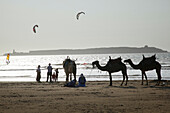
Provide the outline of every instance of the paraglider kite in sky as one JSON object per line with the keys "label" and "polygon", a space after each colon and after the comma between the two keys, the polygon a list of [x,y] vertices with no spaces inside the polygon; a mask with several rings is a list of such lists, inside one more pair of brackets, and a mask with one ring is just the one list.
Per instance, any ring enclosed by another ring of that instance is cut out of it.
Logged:
{"label": "paraglider kite in sky", "polygon": [[39,26],[37,25],[36,24],[33,28],[34,33],[36,33],[36,29],[35,28]]}
{"label": "paraglider kite in sky", "polygon": [[7,54],[7,55],[6,61],[7,65],[11,62],[9,60],[10,54]]}
{"label": "paraglider kite in sky", "polygon": [[78,20],[80,15],[83,14],[85,14],[85,12],[79,12],[76,16],[77,20]]}

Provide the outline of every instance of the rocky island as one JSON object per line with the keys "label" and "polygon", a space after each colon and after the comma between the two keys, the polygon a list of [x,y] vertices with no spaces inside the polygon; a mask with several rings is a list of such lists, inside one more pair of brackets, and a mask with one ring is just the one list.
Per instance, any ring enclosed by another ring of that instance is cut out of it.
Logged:
{"label": "rocky island", "polygon": [[[146,45],[143,47],[108,47],[96,48],[80,49],[66,49],[50,50],[37,50],[26,52],[15,52],[17,51],[13,50],[13,53],[9,53],[14,56],[25,55],[64,55],[81,54],[109,54],[126,53],[165,53],[169,51],[164,50],[154,47],[149,47]],[[7,53],[3,55],[9,54]]]}

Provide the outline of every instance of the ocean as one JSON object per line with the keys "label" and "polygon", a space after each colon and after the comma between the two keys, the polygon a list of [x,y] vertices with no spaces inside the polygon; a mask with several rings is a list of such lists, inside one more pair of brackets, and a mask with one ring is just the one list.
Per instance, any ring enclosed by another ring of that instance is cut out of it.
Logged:
{"label": "ocean", "polygon": [[[47,73],[47,67],[49,63],[51,63],[53,68],[59,68],[59,77],[58,81],[65,81],[66,77],[63,68],[62,64],[65,59],[69,56],[70,58],[71,59],[76,60],[77,68],[77,80],[81,73],[83,73],[87,80],[88,81],[109,81],[109,76],[108,72],[101,71],[97,68],[93,69],[91,63],[97,59],[102,66],[106,65],[110,55],[112,59],[116,58],[121,57],[123,62],[126,59],[130,59],[135,63],[133,64],[137,64],[142,60],[143,56],[141,55],[145,55],[147,58],[155,54],[153,53],[128,53],[126,54],[91,54],[75,55],[47,55],[27,56],[10,56],[10,62],[7,66],[6,61],[6,56],[0,56],[0,81],[19,82],[31,82],[36,81],[36,70],[39,64],[40,66],[41,64],[41,81],[46,81]],[[161,74],[163,80],[170,80],[170,53],[157,53],[156,56],[157,60],[162,66]],[[129,77],[129,80],[141,80],[141,71],[132,69],[128,64],[126,64],[127,68],[127,73]],[[149,80],[153,80],[157,79],[157,75],[155,70],[151,70],[146,72],[148,79]],[[122,73],[120,72],[114,72],[116,73],[112,73],[112,77],[113,81],[116,80],[122,80],[123,78]]]}

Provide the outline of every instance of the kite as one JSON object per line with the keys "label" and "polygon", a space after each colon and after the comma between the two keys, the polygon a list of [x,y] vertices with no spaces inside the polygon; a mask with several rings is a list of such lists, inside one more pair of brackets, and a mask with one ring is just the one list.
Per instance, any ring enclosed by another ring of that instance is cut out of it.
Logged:
{"label": "kite", "polygon": [[89,63],[84,63],[81,65],[87,65]]}
{"label": "kite", "polygon": [[85,14],[85,12],[79,12],[76,16],[77,20],[78,20],[80,15],[83,14]]}
{"label": "kite", "polygon": [[39,26],[37,25],[36,24],[33,28],[34,33],[36,33],[36,29],[35,28]]}
{"label": "kite", "polygon": [[7,66],[10,62],[9,59],[10,55],[11,54],[7,54],[6,60]]}

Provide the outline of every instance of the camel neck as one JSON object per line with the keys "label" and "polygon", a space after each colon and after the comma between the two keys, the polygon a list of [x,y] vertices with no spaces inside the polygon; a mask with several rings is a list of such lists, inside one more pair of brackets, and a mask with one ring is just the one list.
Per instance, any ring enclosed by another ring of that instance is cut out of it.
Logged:
{"label": "camel neck", "polygon": [[135,65],[131,60],[129,63],[131,67],[135,69],[139,69],[139,65]]}
{"label": "camel neck", "polygon": [[102,71],[107,71],[106,66],[100,66],[100,64],[98,63],[96,63],[97,68],[101,70]]}

